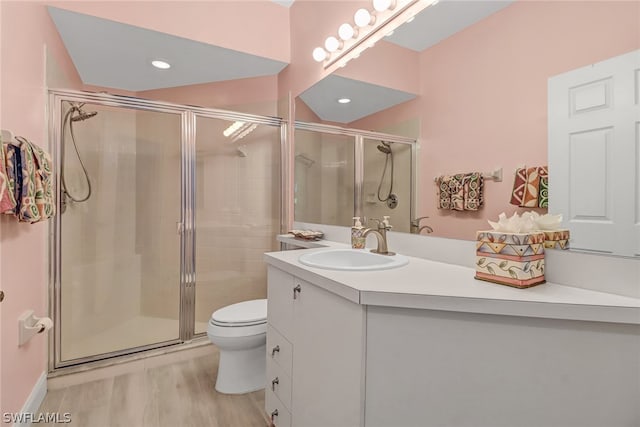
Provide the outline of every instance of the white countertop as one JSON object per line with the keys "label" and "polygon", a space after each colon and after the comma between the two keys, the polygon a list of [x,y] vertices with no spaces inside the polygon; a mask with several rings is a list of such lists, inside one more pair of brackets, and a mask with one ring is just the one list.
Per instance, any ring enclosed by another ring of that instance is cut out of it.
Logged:
{"label": "white countertop", "polygon": [[[335,247],[345,248],[349,246],[339,243],[323,241],[313,243],[329,247],[266,253],[265,258],[267,263],[290,273],[358,304],[406,308],[426,309],[561,319],[640,324],[640,299],[599,292],[551,283],[547,283],[525,289],[519,289],[474,279],[475,269],[412,257],[408,265],[396,269],[358,272],[332,270],[309,267],[298,262],[298,258],[305,252],[326,250]],[[296,245],[297,239],[290,241],[285,236],[278,236],[278,240]]]}

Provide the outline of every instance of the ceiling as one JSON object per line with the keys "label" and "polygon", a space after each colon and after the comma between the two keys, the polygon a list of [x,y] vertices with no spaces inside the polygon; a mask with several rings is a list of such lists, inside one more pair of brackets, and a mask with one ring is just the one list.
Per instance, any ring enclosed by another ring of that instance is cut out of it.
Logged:
{"label": "ceiling", "polygon": [[[398,104],[408,101],[416,97],[417,95],[372,84],[335,75],[330,75],[325,78],[299,96],[322,120],[343,123],[348,123]],[[351,102],[344,104],[337,103],[339,98],[349,98]]]}
{"label": "ceiling", "polygon": [[435,5],[427,8],[417,15],[411,23],[406,23],[397,29],[394,34],[385,38],[389,42],[420,52],[434,45],[467,27],[472,25],[511,4],[514,0],[487,1],[451,0],[442,0]]}
{"label": "ceiling", "polygon": [[[139,91],[278,74],[287,64],[283,62],[212,45],[138,27],[57,8],[49,7],[48,11],[84,84],[135,91]],[[152,59],[162,59],[173,65],[167,70],[159,70],[150,65]]]}
{"label": "ceiling", "polygon": [[[52,7],[48,7],[49,12],[82,80],[86,84],[135,91],[140,91],[278,74],[287,63],[134,26]],[[416,95],[344,77],[329,76],[300,95],[305,102],[321,119],[341,123],[348,123],[414,98]],[[511,4],[513,0],[496,1],[474,0],[441,0],[438,4],[427,8],[417,15],[413,22],[404,24],[385,40],[415,51],[422,51]],[[149,62],[157,57],[173,64],[169,70],[157,70]],[[295,0],[271,0],[289,8]],[[348,104],[337,104],[337,98],[348,97],[353,100]]]}
{"label": "ceiling", "polygon": [[[365,83],[355,80],[329,76],[304,92],[300,98],[322,119],[346,124],[374,113],[394,106],[399,103],[416,97],[416,94],[409,94],[385,87]],[[469,26],[510,5],[514,0],[491,1],[479,0],[442,0],[435,5],[428,7],[418,14],[411,23],[406,23],[394,31],[393,36],[387,36],[384,40],[415,51],[421,52]],[[351,103],[342,105],[337,103],[337,98],[348,97],[352,99]],[[401,94],[410,96],[403,100]],[[346,94],[358,94],[353,96]]]}

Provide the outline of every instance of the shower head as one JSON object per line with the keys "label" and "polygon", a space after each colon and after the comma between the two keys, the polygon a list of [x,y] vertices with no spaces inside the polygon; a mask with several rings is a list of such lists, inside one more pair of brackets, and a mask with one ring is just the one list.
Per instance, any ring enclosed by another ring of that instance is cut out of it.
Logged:
{"label": "shower head", "polygon": [[77,122],[78,121],[83,121],[87,119],[91,118],[97,115],[98,114],[96,111],[86,112],[80,109],[81,108],[76,108],[75,110],[76,114],[75,115],[71,114],[71,121]]}
{"label": "shower head", "polygon": [[381,141],[381,144],[378,145],[377,148],[379,151],[385,154],[391,154],[391,148],[390,144],[384,141]]}

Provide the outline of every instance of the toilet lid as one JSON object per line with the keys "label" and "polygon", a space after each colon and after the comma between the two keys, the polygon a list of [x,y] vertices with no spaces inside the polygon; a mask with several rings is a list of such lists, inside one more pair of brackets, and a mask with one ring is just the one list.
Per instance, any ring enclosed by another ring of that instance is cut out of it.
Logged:
{"label": "toilet lid", "polygon": [[215,324],[242,325],[261,323],[266,322],[267,314],[267,299],[260,299],[258,300],[254,300],[246,301],[230,305],[217,310],[212,314],[211,319]]}

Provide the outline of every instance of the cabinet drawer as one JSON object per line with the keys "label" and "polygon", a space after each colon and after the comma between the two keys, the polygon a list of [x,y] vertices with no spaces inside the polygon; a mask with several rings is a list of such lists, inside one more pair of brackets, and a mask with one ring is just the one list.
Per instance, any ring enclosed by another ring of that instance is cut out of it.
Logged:
{"label": "cabinet drawer", "polygon": [[267,325],[266,349],[267,353],[266,355],[267,359],[275,361],[284,371],[287,375],[291,376],[292,368],[292,344],[275,329],[271,325]]}
{"label": "cabinet drawer", "polygon": [[266,372],[267,378],[266,388],[274,393],[284,405],[287,409],[291,409],[292,389],[292,384],[291,377],[287,374],[284,371],[279,365],[272,360],[267,360]]}
{"label": "cabinet drawer", "polygon": [[268,319],[268,323],[278,330],[283,336],[290,337],[292,332],[293,314],[293,306],[294,278],[295,277],[269,265],[268,270],[268,308],[267,313]]}
{"label": "cabinet drawer", "polygon": [[282,403],[271,389],[268,386],[265,392],[265,407],[267,415],[271,421],[271,426],[284,427],[291,427],[291,413],[286,409]]}

